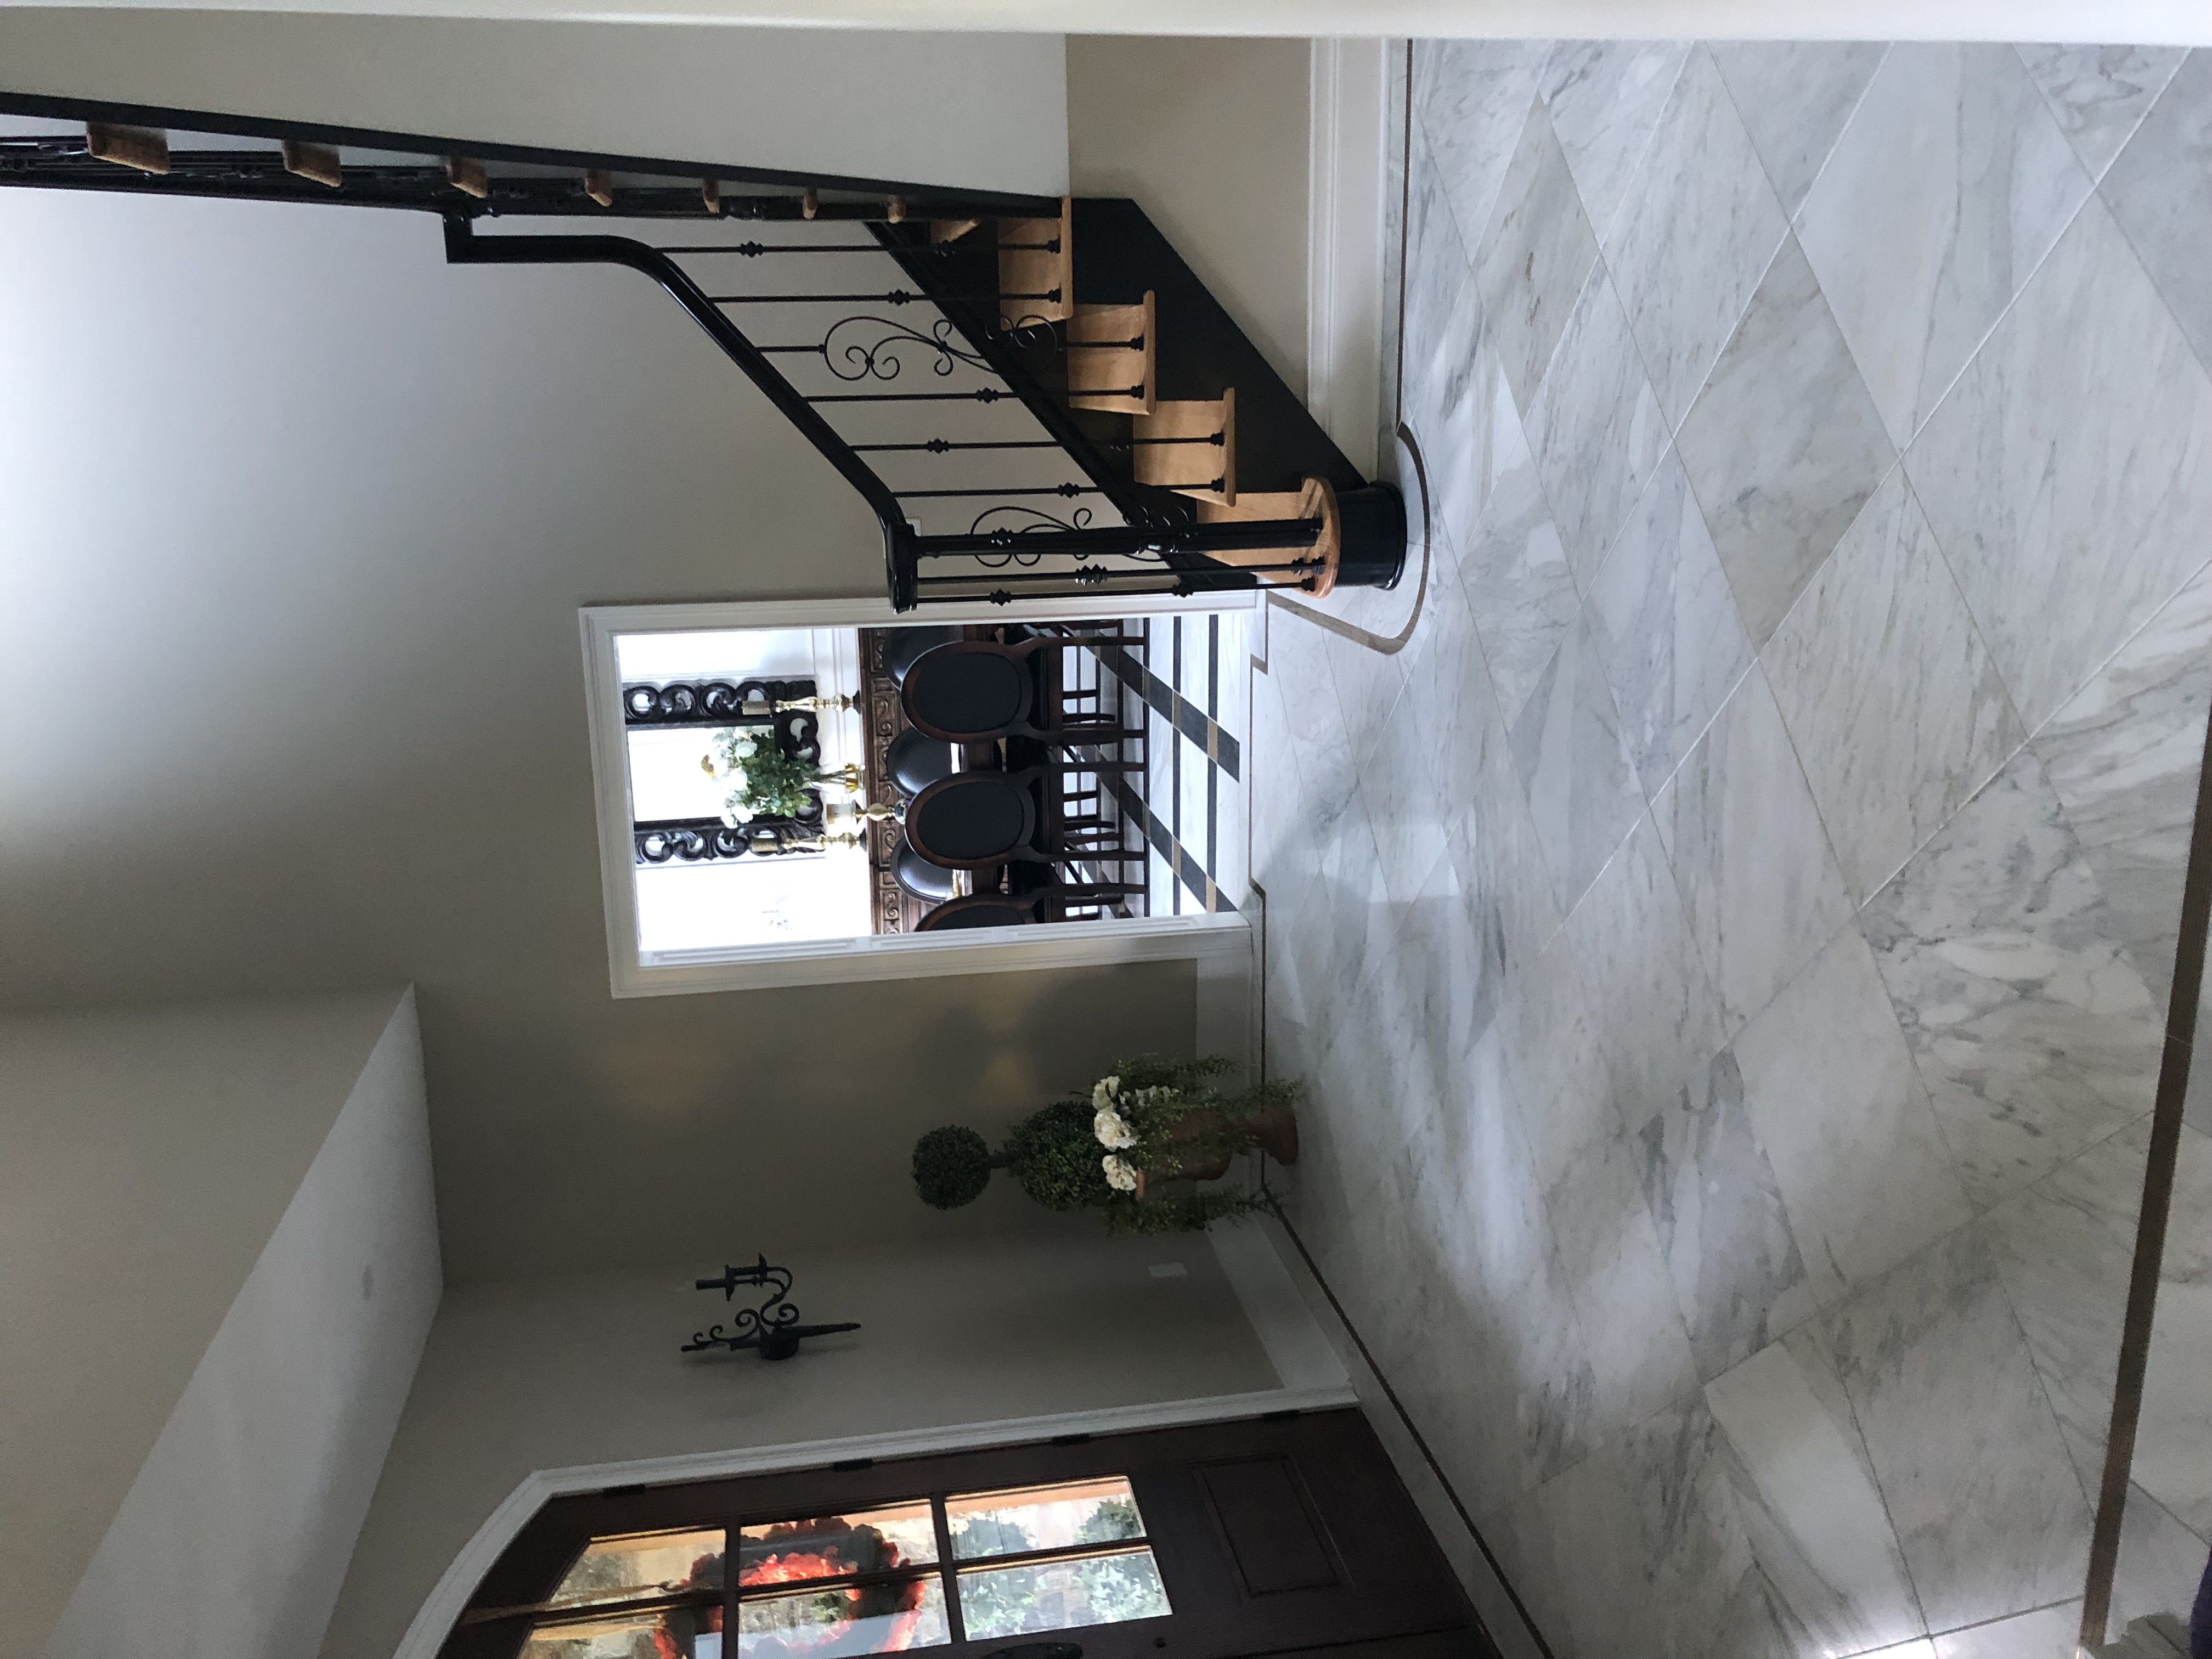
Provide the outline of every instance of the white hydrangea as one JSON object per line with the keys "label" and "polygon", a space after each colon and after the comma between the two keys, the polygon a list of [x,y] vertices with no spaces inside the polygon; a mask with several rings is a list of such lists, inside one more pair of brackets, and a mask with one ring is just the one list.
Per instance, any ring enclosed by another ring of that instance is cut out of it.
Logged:
{"label": "white hydrangea", "polygon": [[1092,1103],[1096,1112],[1105,1114],[1115,1110],[1121,1087],[1121,1081],[1118,1076],[1109,1076],[1101,1079],[1093,1086]]}
{"label": "white hydrangea", "polygon": [[1133,1145],[1137,1138],[1133,1129],[1126,1120],[1109,1108],[1098,1112],[1094,1120],[1094,1131],[1099,1143],[1110,1149],[1123,1149]]}
{"label": "white hydrangea", "polygon": [[1102,1167],[1109,1187],[1118,1191],[1133,1192],[1137,1185],[1137,1171],[1127,1161],[1116,1156],[1109,1154],[1102,1159]]}
{"label": "white hydrangea", "polygon": [[760,741],[757,736],[731,727],[716,733],[709,751],[702,760],[702,769],[716,778],[742,777],[745,762],[760,752]]}

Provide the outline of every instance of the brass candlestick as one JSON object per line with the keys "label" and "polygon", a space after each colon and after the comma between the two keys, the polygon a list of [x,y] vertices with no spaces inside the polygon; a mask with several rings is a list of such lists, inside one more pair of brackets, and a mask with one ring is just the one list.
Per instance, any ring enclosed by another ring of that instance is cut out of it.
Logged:
{"label": "brass candlestick", "polygon": [[856,705],[855,699],[847,693],[824,697],[817,696],[798,699],[776,701],[749,700],[742,705],[745,716],[751,718],[760,718],[774,713],[793,712],[850,712]]}

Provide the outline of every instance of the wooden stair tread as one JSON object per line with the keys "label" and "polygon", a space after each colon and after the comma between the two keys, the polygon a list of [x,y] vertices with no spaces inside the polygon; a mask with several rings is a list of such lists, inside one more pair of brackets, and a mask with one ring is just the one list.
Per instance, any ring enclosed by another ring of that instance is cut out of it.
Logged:
{"label": "wooden stair tread", "polygon": [[1062,197],[1059,219],[1010,219],[999,221],[999,290],[1001,295],[1048,295],[1055,298],[1001,301],[1001,325],[1013,329],[1028,321],[1062,322],[1074,315],[1073,268],[1073,198]]}
{"label": "wooden stair tread", "polygon": [[[1334,586],[1341,554],[1341,519],[1334,489],[1323,479],[1309,478],[1298,492],[1267,492],[1243,495],[1232,504],[1200,500],[1197,514],[1200,523],[1321,519],[1322,530],[1310,550],[1321,562],[1308,592],[1317,598],[1328,595]],[[1224,551],[1208,556],[1222,564],[1249,568],[1280,562],[1279,551],[1262,549]]]}
{"label": "wooden stair tread", "polygon": [[1158,410],[1155,377],[1155,295],[1148,289],[1139,305],[1077,305],[1066,327],[1069,403],[1077,408],[1152,416]]}
{"label": "wooden stair tread", "polygon": [[[1221,438],[1221,443],[1137,443],[1132,449],[1133,477],[1140,483],[1174,489],[1200,501],[1231,505],[1237,501],[1235,390],[1232,386],[1213,400],[1159,400],[1150,415],[1138,416],[1133,422],[1133,436],[1140,439]],[[1218,479],[1218,488],[1199,487],[1203,481]]]}
{"label": "wooden stair tread", "polygon": [[90,122],[86,125],[87,149],[92,157],[149,173],[167,174],[171,169],[166,131],[111,123]]}

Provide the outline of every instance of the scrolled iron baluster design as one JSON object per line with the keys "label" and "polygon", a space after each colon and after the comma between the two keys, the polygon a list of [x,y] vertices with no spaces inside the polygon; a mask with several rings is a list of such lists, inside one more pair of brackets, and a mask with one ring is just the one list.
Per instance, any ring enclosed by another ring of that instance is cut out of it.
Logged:
{"label": "scrolled iron baluster design", "polygon": [[998,319],[998,334],[1019,349],[1030,350],[1041,346],[1064,352],[1066,343],[1063,336],[1055,329],[1054,320],[1035,313],[1025,313],[1012,319],[1003,314]]}
{"label": "scrolled iron baluster design", "polygon": [[[860,314],[840,319],[826,329],[819,350],[830,371],[842,381],[855,382],[871,379],[889,382],[899,377],[902,365],[896,350],[904,346],[920,346],[934,354],[931,371],[939,377],[949,377],[959,365],[988,372],[989,364],[980,356],[952,342],[953,321],[940,316],[927,333],[894,320]],[[840,331],[864,324],[885,331],[871,343],[857,342],[838,345]]]}
{"label": "scrolled iron baluster design", "polygon": [[1008,550],[1000,556],[980,553],[971,556],[985,568],[1001,569],[1015,564],[1025,568],[1036,567],[1042,555],[1039,552],[1021,550],[1019,537],[1039,529],[1075,530],[1090,527],[1094,514],[1089,507],[1076,507],[1066,520],[1042,510],[1019,504],[1004,503],[986,508],[972,520],[968,532],[972,535],[984,533],[987,522],[1000,513],[1028,514],[1028,521],[1018,526],[999,526],[991,532],[995,542]]}

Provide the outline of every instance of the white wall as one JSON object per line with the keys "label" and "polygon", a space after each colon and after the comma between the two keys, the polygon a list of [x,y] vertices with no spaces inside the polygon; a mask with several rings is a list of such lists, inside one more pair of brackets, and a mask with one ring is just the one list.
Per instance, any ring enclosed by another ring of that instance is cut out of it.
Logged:
{"label": "white wall", "polygon": [[1309,44],[1305,40],[1212,40],[1093,35],[1066,42],[1068,139],[1072,188],[1079,194],[1127,196],[1135,199],[1295,392],[1305,386],[1308,166]]}
{"label": "white wall", "polygon": [[[1203,1237],[1109,1237],[1088,1214],[1053,1218],[1049,1231],[1015,1249],[965,1241],[948,1224],[935,1240],[891,1253],[768,1252],[796,1272],[793,1297],[810,1322],[860,1320],[861,1331],[812,1342],[793,1361],[769,1365],[750,1355],[685,1357],[676,1351],[699,1328],[726,1316],[720,1295],[693,1291],[690,1280],[755,1254],[755,1235],[732,1231],[729,1255],[626,1273],[453,1287],[441,1307],[326,1639],[324,1659],[387,1659],[441,1573],[495,1508],[533,1470],[1271,1389],[1279,1380]],[[717,1181],[718,1159],[702,1158],[694,1177],[702,1193]],[[1182,1263],[1184,1277],[1154,1278],[1152,1265]],[[679,1186],[664,1201],[686,1201]]]}
{"label": "white wall", "polygon": [[[395,1015],[400,993],[185,1007],[0,1018],[0,1493],[10,1494],[0,1543],[0,1656],[38,1653]],[[23,1493],[37,1493],[34,1525],[19,1505]]]}
{"label": "white wall", "polygon": [[411,994],[403,997],[298,1189],[191,1376],[45,1648],[46,1659],[106,1659],[116,1654],[166,1654],[179,1659],[289,1659],[317,1651],[442,1291],[418,1032]]}
{"label": "white wall", "polygon": [[501,143],[949,186],[1060,195],[1067,182],[1064,58],[1057,34],[932,36],[674,27],[584,21],[496,23],[423,15],[350,16],[309,7],[247,10],[0,6],[0,89],[235,113]]}

